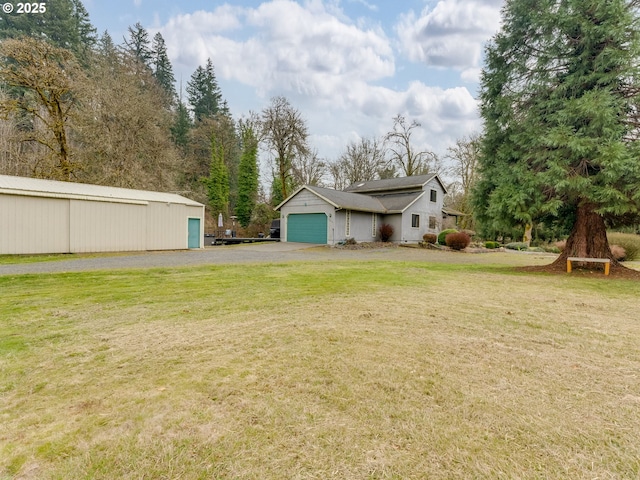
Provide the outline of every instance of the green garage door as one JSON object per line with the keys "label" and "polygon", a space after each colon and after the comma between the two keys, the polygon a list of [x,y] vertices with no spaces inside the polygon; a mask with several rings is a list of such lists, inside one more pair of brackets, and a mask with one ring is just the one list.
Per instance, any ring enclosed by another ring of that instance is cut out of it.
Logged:
{"label": "green garage door", "polygon": [[290,214],[287,218],[287,241],[290,242],[325,244],[327,243],[327,216],[323,213],[317,214]]}

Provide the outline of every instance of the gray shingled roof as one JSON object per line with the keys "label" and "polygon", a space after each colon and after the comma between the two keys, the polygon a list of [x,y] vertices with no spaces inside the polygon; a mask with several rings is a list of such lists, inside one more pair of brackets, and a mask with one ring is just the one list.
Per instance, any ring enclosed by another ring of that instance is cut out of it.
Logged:
{"label": "gray shingled roof", "polygon": [[401,213],[423,195],[424,195],[424,192],[415,192],[415,193],[392,195],[388,195],[376,197],[384,206],[388,212],[385,213]]}
{"label": "gray shingled roof", "polygon": [[436,174],[427,174],[429,175],[424,175],[398,178],[359,182],[353,184],[344,190],[347,192],[368,193],[386,191],[399,190],[413,188],[421,188],[427,183],[437,176]]}
{"label": "gray shingled roof", "polygon": [[319,196],[331,203],[337,208],[380,213],[386,213],[386,208],[377,198],[366,195],[335,190],[332,189],[308,185],[304,187]]}
{"label": "gray shingled roof", "polygon": [[[401,213],[418,199],[425,192],[416,192],[401,194],[377,196],[373,196],[357,193],[353,193],[315,186],[306,185],[294,193],[290,198],[294,196],[302,189],[306,189],[333,205],[335,208],[376,213],[386,214],[391,213]],[[277,210],[287,201],[285,201],[275,208]]]}

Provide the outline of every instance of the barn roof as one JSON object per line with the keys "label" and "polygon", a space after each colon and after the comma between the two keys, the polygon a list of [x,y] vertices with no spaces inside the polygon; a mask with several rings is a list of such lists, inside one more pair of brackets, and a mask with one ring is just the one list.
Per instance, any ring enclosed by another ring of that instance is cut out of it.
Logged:
{"label": "barn roof", "polygon": [[87,200],[119,203],[144,204],[151,202],[178,204],[190,206],[202,206],[202,204],[177,194],[112,187],[78,183],[57,181],[14,176],[0,175],[0,193],[14,195],[48,197]]}

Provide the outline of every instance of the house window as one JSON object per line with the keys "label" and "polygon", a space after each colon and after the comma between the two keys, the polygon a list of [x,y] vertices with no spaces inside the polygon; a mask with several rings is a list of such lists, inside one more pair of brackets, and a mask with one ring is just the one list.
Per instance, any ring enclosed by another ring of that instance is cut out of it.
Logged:
{"label": "house window", "polygon": [[436,220],[437,220],[435,216],[429,216],[429,229],[434,230],[436,229]]}
{"label": "house window", "polygon": [[346,212],[346,223],[345,234],[348,238],[350,236],[351,216],[351,212],[352,211],[348,210]]}
{"label": "house window", "polygon": [[411,223],[412,221],[412,227],[415,228],[419,228],[420,224],[420,216],[417,214],[412,214]]}
{"label": "house window", "polygon": [[437,200],[437,191],[433,189],[431,189],[430,192],[430,201],[432,202],[436,202]]}
{"label": "house window", "polygon": [[374,239],[377,235],[377,215],[376,213],[372,213],[372,237],[374,237]]}

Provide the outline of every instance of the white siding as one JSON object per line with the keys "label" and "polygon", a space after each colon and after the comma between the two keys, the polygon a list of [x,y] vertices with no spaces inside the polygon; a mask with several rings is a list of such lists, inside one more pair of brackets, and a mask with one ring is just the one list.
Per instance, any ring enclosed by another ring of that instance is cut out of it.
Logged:
{"label": "white siding", "polygon": [[[428,183],[424,187],[425,194],[407,209],[403,212],[401,225],[402,235],[398,240],[402,242],[408,242],[412,243],[422,241],[422,238],[425,233],[439,233],[441,225],[444,192],[439,182],[435,178]],[[419,228],[412,227],[412,215],[420,215],[420,224]],[[429,229],[429,217],[432,216],[436,218],[436,229]],[[431,190],[435,190],[437,194],[436,202],[431,202]]]}
{"label": "white siding", "polygon": [[71,200],[70,210],[71,218],[70,251],[74,253],[146,250],[146,212],[147,206],[115,203],[81,201]]}
{"label": "white siding", "polygon": [[64,199],[37,198],[9,195],[0,195],[0,254],[9,254],[69,253],[69,201]]}
{"label": "white siding", "polygon": [[[93,252],[188,249],[188,218],[200,218],[200,240],[204,234],[204,206],[175,195],[157,195],[163,202],[115,199],[107,202],[104,198],[65,198],[53,193],[54,197],[48,197],[47,192],[35,191],[31,194],[22,189],[17,195],[0,191],[0,254],[80,253]],[[153,196],[153,192],[143,192],[139,195]],[[176,199],[183,203],[173,203]]]}

